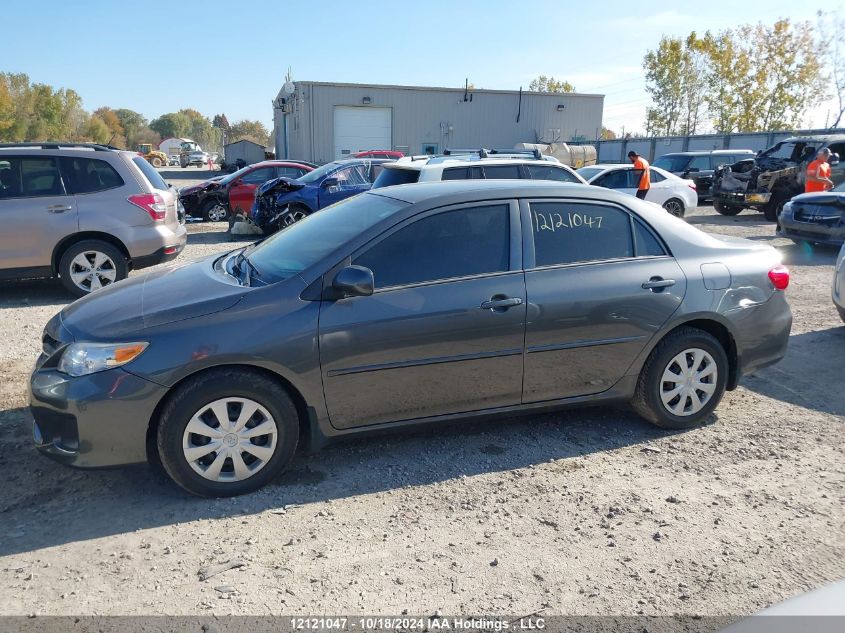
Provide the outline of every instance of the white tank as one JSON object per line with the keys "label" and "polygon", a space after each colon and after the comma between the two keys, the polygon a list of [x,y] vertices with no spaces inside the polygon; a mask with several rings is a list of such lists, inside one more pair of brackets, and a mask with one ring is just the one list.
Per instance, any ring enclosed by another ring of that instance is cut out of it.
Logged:
{"label": "white tank", "polygon": [[570,146],[565,143],[546,144],[526,143],[520,143],[515,146],[515,149],[538,149],[542,154],[552,156],[558,159],[561,163],[577,169],[581,167],[597,164],[597,152],[595,147],[591,145],[574,145]]}

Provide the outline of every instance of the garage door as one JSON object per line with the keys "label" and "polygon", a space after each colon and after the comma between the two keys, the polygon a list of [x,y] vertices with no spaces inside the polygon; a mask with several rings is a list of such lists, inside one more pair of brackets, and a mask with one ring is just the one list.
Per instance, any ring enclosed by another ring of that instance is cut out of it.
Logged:
{"label": "garage door", "polygon": [[360,151],[376,149],[392,149],[392,112],[390,108],[334,106],[334,132],[335,158],[340,159]]}

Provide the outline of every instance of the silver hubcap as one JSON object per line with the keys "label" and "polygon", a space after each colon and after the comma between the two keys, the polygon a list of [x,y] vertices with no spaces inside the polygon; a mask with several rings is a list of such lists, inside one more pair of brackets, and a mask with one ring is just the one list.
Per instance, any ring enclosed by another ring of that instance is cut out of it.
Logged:
{"label": "silver hubcap", "polygon": [[114,261],[102,252],[94,251],[86,251],[78,254],[71,262],[69,274],[72,281],[76,286],[86,292],[90,292],[117,281],[117,271]]}
{"label": "silver hubcap", "polygon": [[236,482],[249,478],[262,469],[273,456],[278,438],[278,430],[274,419],[264,407],[249,398],[229,397],[209,403],[196,412],[186,427],[183,437],[183,455],[192,469],[206,479],[217,482]]}
{"label": "silver hubcap", "polygon": [[227,215],[227,211],[225,207],[221,205],[216,205],[210,209],[208,213],[209,220],[214,221],[221,221],[225,219]]}
{"label": "silver hubcap", "polygon": [[282,226],[284,227],[289,226],[293,224],[306,217],[306,214],[301,211],[293,211],[288,213],[283,216],[282,221]]}
{"label": "silver hubcap", "polygon": [[671,200],[664,204],[664,208],[671,214],[676,216],[680,214],[682,209],[679,202]]}
{"label": "silver hubcap", "polygon": [[677,416],[683,417],[697,413],[709,402],[715,392],[718,375],[715,361],[709,353],[699,348],[690,348],[676,355],[667,365],[662,376],[660,390],[661,400],[668,411]]}

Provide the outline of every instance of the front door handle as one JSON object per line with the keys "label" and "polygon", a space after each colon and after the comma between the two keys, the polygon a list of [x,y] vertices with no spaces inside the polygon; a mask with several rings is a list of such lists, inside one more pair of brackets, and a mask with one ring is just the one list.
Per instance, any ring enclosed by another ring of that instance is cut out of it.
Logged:
{"label": "front door handle", "polygon": [[72,210],[72,206],[68,205],[53,205],[47,207],[47,211],[51,213],[61,213]]}
{"label": "front door handle", "polygon": [[497,310],[501,310],[520,305],[524,302],[521,298],[512,298],[503,297],[499,298],[492,298],[489,300],[482,303],[480,307],[483,309]]}
{"label": "front door handle", "polygon": [[643,283],[642,286],[643,289],[650,289],[654,291],[659,291],[664,288],[672,286],[676,283],[674,279],[664,279],[661,277],[653,277],[648,281]]}

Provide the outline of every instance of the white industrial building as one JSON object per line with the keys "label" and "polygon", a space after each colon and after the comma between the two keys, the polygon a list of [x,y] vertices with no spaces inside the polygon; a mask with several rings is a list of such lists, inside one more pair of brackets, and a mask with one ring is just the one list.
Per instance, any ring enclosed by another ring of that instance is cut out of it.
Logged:
{"label": "white industrial building", "polygon": [[572,93],[558,94],[516,91],[385,85],[344,84],[305,81],[285,83],[274,101],[274,139],[277,158],[295,158],[320,163],[328,162],[361,151],[376,149],[393,149],[409,154],[441,153],[445,148],[511,148],[517,143],[551,143],[596,139],[600,136],[604,95]]}

